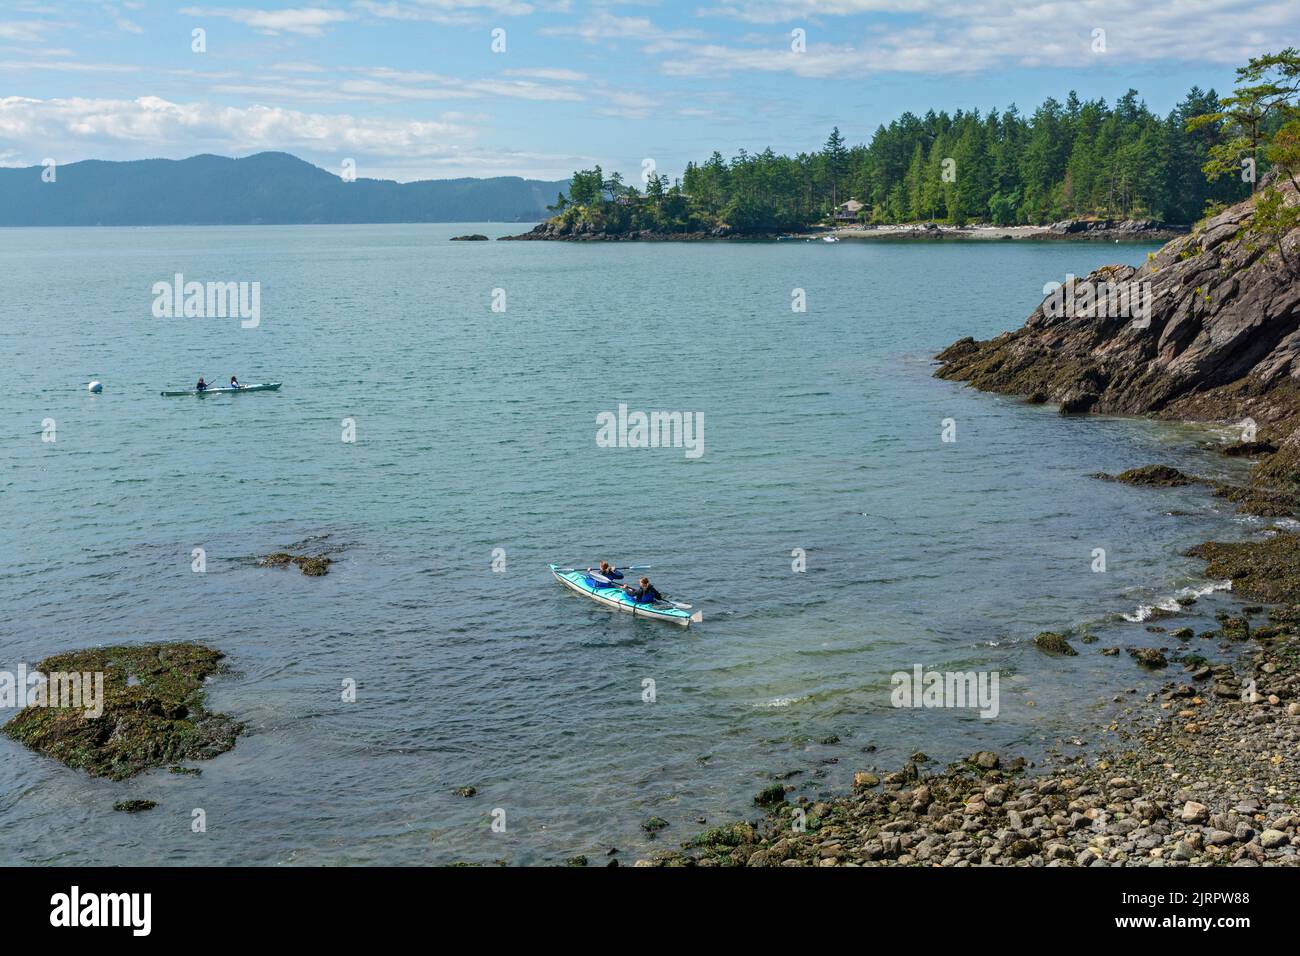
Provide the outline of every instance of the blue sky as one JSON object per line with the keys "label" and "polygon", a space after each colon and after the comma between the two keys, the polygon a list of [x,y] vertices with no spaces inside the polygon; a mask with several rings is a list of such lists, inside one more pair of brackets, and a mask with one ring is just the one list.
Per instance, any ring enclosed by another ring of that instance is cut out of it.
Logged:
{"label": "blue sky", "polygon": [[[968,0],[684,0],[641,3],[618,0],[339,0],[311,3],[0,0],[0,165],[217,153],[230,156],[281,148],[337,172],[349,157],[360,175],[405,180],[470,175],[519,175],[555,179],[596,163],[638,179],[645,158],[670,175],[717,149],[729,157],[739,149],[793,151],[818,148],[834,124],[855,144],[905,110],[1003,108],[1014,101],[1025,112],[1049,95],[1115,98],[1132,86],[1159,113],[1170,109],[1192,85],[1230,90],[1234,68],[1252,55],[1300,42],[1300,4],[1292,0]],[[195,29],[204,30],[206,52],[193,51]],[[494,31],[504,31],[504,51],[493,52]],[[803,30],[804,50],[793,50],[795,30]]]}

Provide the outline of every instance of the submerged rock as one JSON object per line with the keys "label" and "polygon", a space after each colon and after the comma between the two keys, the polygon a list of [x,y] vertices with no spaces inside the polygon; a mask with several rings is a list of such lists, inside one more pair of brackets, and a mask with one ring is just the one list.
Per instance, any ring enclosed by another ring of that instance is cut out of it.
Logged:
{"label": "submerged rock", "polygon": [[301,555],[294,555],[284,552],[279,552],[268,555],[259,561],[259,567],[286,567],[291,564],[297,565],[304,575],[311,576],[322,576],[326,574],[332,561],[329,557],[322,555],[315,556]]}
{"label": "submerged rock", "polygon": [[1067,656],[1077,656],[1077,652],[1069,643],[1064,636],[1058,633],[1045,631],[1038,634],[1034,639],[1035,646],[1046,653]]}
{"label": "submerged rock", "polygon": [[1131,469],[1114,476],[1100,474],[1096,477],[1137,486],[1166,487],[1179,487],[1196,483],[1200,480],[1169,466],[1161,465],[1148,465]]}
{"label": "submerged rock", "polygon": [[145,799],[132,799],[130,800],[122,800],[115,803],[113,807],[115,811],[131,813],[146,811],[155,808],[157,805],[156,801]]}
{"label": "submerged rock", "polygon": [[125,779],[152,768],[187,760],[209,759],[232,748],[243,725],[227,715],[207,712],[201,687],[205,678],[221,670],[222,653],[194,642],[98,648],[61,654],[44,659],[36,668],[46,675],[55,672],[103,674],[102,714],[89,716],[79,708],[27,706],[2,728],[9,737],[74,769],[116,780]]}

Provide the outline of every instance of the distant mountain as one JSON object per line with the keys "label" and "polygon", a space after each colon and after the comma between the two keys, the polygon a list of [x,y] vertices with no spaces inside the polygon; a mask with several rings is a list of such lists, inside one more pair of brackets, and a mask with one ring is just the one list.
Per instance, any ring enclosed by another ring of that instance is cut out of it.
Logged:
{"label": "distant mountain", "polygon": [[568,180],[545,181],[508,177],[431,180],[406,183],[360,178],[350,182],[287,153],[266,152],[238,159],[205,154],[182,160],[155,159],[120,162],[89,160],[57,167],[54,183],[42,181],[42,167],[0,168],[0,226],[168,225],[535,221],[548,217],[545,207],[568,188]]}

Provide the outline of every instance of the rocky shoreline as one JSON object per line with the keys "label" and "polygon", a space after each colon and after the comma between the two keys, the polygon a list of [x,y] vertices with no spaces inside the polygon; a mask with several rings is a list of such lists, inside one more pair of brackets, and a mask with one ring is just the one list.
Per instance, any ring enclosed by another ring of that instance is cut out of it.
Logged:
{"label": "rocky shoreline", "polygon": [[[1231,579],[1235,598],[1265,603],[1220,616],[1219,628],[1196,635],[1190,627],[1167,632],[1175,648],[1130,650],[1139,665],[1158,672],[1182,666],[1160,690],[1140,697],[1099,731],[1105,740],[1087,756],[1053,759],[1045,769],[985,751],[933,772],[924,753],[884,777],[868,770],[855,775],[855,793],[828,800],[788,799],[785,786],[768,787],[755,801],[770,810],[765,818],[716,827],[637,866],[959,866],[1293,866],[1300,865],[1300,535],[1274,528],[1242,542],[1205,542],[1187,553],[1205,560],[1207,575]],[[1247,488],[1213,482],[1158,464],[1098,477],[1137,486],[1174,487],[1203,481],[1248,513],[1276,518],[1300,515],[1300,284],[1289,263],[1300,241],[1300,228],[1278,238],[1256,234],[1250,199],[1216,215],[1153,254],[1142,267],[1108,266],[1085,279],[1103,288],[1142,282],[1153,292],[1150,313],[1139,320],[1095,308],[1062,314],[1039,307],[1022,328],[983,342],[963,338],[940,354],[939,376],[1036,403],[1056,402],[1063,414],[1107,413],[1232,423],[1242,429],[1241,440],[1222,449],[1228,455],[1257,459]],[[1062,635],[1047,632],[1034,641],[1042,652],[1078,657]],[[1213,664],[1195,649],[1204,640],[1216,640],[1229,659]],[[1289,205],[1300,203],[1293,186],[1282,186]]]}
{"label": "rocky shoreline", "polygon": [[1102,752],[1034,775],[1023,761],[984,751],[937,772],[927,772],[923,753],[883,779],[871,772],[858,773],[854,794],[827,801],[780,802],[764,821],[735,823],[704,832],[678,850],[661,852],[637,864],[653,866],[1117,866],[1300,866],[1300,762],[1294,757],[1300,745],[1300,640],[1291,609],[1270,620],[1277,632],[1234,664],[1211,666],[1188,659],[1182,675],[1135,703],[1122,721],[1110,725]]}
{"label": "rocky shoreline", "polygon": [[[1090,730],[1102,738],[1085,756],[1052,759],[1044,768],[986,751],[940,769],[920,752],[894,773],[858,772],[853,794],[830,799],[786,798],[795,788],[776,782],[754,798],[767,816],[718,826],[635,864],[641,866],[923,866],[1300,865],[1300,602],[1300,535],[1277,535],[1252,543],[1207,542],[1191,551],[1209,561],[1208,574],[1231,576],[1239,599],[1286,600],[1272,607],[1246,606],[1238,616],[1220,612],[1217,629],[1195,633],[1192,628],[1148,627],[1167,634],[1173,648],[1130,648],[1137,665],[1158,673],[1177,665],[1159,691],[1139,695],[1135,687],[1115,694],[1112,703],[1130,702],[1115,719]],[[1060,634],[1044,633],[1033,642],[1044,654],[1079,656]],[[1199,651],[1209,641],[1229,658],[1212,664]]]}
{"label": "rocky shoreline", "polygon": [[1016,240],[1166,241],[1187,233],[1188,227],[1148,220],[1069,220],[1042,226],[996,226],[985,224],[955,226],[931,222],[917,223],[820,227],[792,233],[740,233],[723,226],[711,230],[685,233],[668,233],[645,230],[612,233],[587,229],[572,230],[557,218],[538,224],[526,234],[498,237],[505,241],[702,241],[717,240],[740,241],[771,241],[779,239],[818,239],[826,236],[841,239],[921,239]]}

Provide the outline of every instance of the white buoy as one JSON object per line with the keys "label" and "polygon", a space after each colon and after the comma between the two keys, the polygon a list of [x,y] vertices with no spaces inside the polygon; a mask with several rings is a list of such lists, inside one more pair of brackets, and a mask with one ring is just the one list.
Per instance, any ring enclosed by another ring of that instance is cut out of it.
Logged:
{"label": "white buoy", "polygon": [[103,387],[101,382],[97,381],[91,381],[87,387],[89,392],[94,393],[98,393],[102,392]]}

